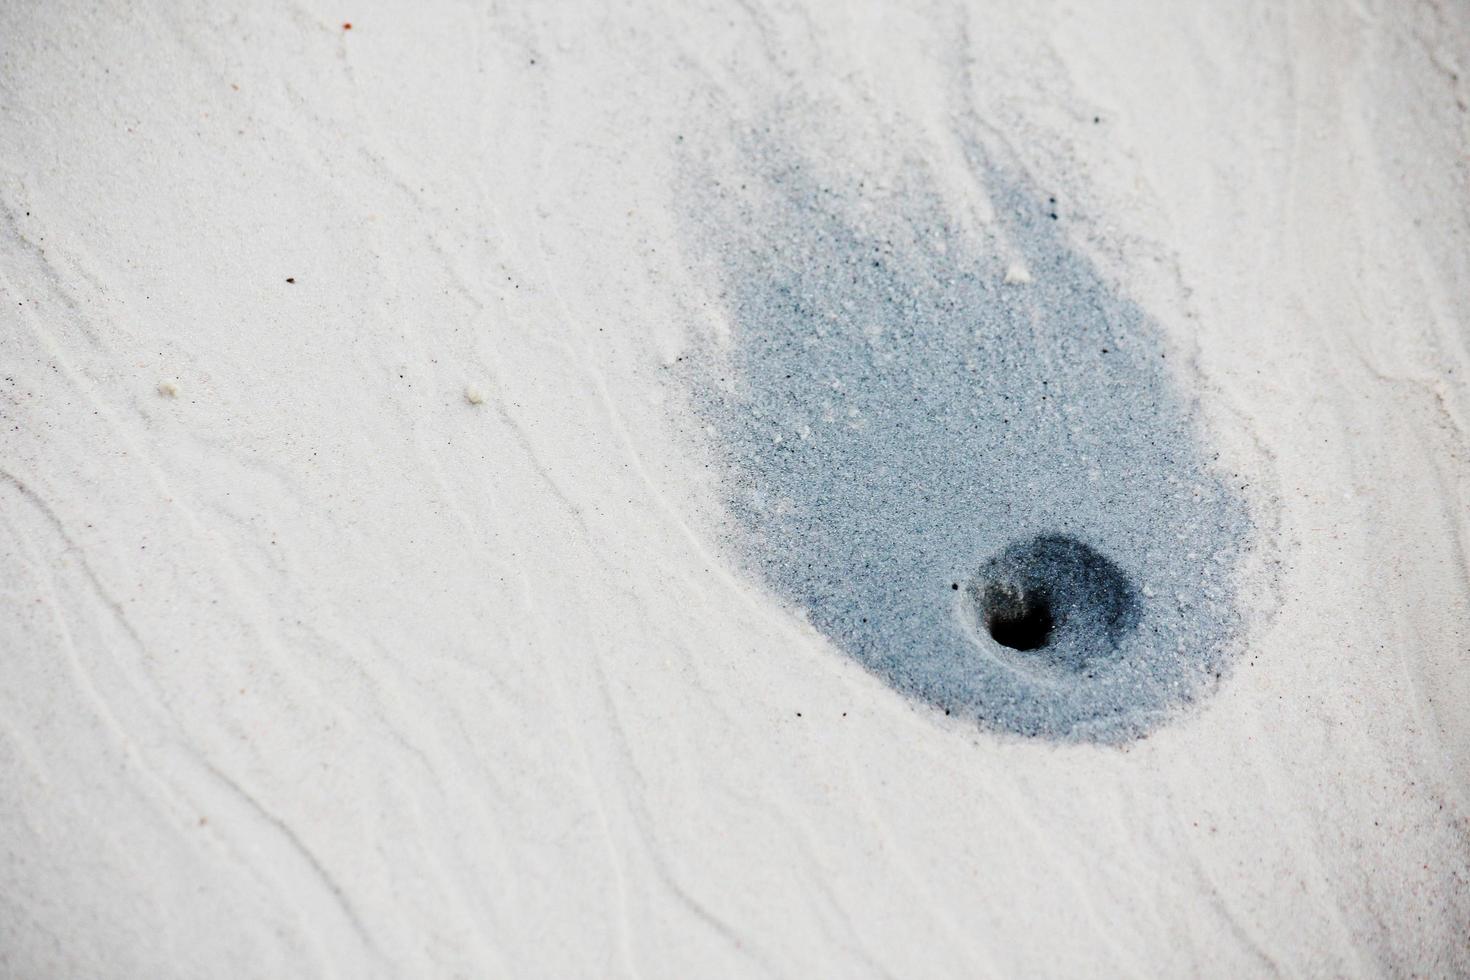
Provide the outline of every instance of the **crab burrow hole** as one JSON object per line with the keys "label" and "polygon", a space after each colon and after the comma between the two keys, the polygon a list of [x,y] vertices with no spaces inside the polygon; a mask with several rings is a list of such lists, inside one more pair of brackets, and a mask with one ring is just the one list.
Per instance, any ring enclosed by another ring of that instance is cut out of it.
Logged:
{"label": "crab burrow hole", "polygon": [[1138,595],[1127,574],[1115,563],[1093,547],[1068,535],[1046,534],[1014,542],[984,563],[969,581],[966,594],[974,620],[984,638],[1035,663],[1071,671],[1084,671],[1099,661],[1117,658],[1126,636],[1136,628],[1142,612]]}

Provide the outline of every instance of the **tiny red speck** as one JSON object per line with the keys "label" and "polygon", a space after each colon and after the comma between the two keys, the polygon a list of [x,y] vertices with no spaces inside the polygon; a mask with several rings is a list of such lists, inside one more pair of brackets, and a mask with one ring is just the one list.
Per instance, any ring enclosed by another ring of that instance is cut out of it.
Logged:
{"label": "tiny red speck", "polygon": [[343,26],[343,30],[352,30],[352,22],[344,22],[342,26]]}

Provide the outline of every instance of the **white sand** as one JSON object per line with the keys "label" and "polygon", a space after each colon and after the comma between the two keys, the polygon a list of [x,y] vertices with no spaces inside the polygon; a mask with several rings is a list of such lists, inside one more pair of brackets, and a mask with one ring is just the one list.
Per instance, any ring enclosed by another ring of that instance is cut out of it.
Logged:
{"label": "white sand", "polygon": [[[1470,972],[1470,522],[1468,10],[1455,3],[1261,6],[1124,3],[834,8],[460,3],[99,7],[61,1],[0,7],[0,554],[0,974],[18,977],[752,975],[1450,975]],[[947,725],[866,674],[725,558],[712,531],[715,495],[663,366],[725,323],[708,279],[681,250],[680,136],[718,139],[778,104],[833,106],[840,155],[921,153],[967,194],[954,126],[973,118],[1043,185],[1068,188],[1076,239],[1194,358],[1213,445],[1249,478],[1279,569],[1274,609],[1221,689],[1196,710],[1126,748],[1060,747]]]}

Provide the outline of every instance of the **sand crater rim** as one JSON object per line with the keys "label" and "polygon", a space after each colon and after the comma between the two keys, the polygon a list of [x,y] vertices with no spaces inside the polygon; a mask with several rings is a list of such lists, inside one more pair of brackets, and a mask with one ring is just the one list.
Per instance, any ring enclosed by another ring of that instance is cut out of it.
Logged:
{"label": "sand crater rim", "polygon": [[977,620],[993,643],[1009,651],[1063,670],[1081,672],[1101,660],[1117,659],[1123,639],[1135,629],[1141,616],[1140,597],[1129,576],[1107,556],[1078,539],[1063,534],[1043,534],[1013,542],[982,565],[967,589]]}

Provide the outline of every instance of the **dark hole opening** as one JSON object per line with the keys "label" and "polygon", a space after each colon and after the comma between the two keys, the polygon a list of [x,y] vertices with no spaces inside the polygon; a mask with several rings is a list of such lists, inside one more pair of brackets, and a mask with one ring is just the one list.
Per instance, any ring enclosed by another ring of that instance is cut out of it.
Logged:
{"label": "dark hole opening", "polygon": [[1042,592],[1019,593],[993,588],[987,591],[986,626],[992,638],[1001,645],[1020,651],[1036,650],[1047,646],[1055,624],[1049,596]]}

